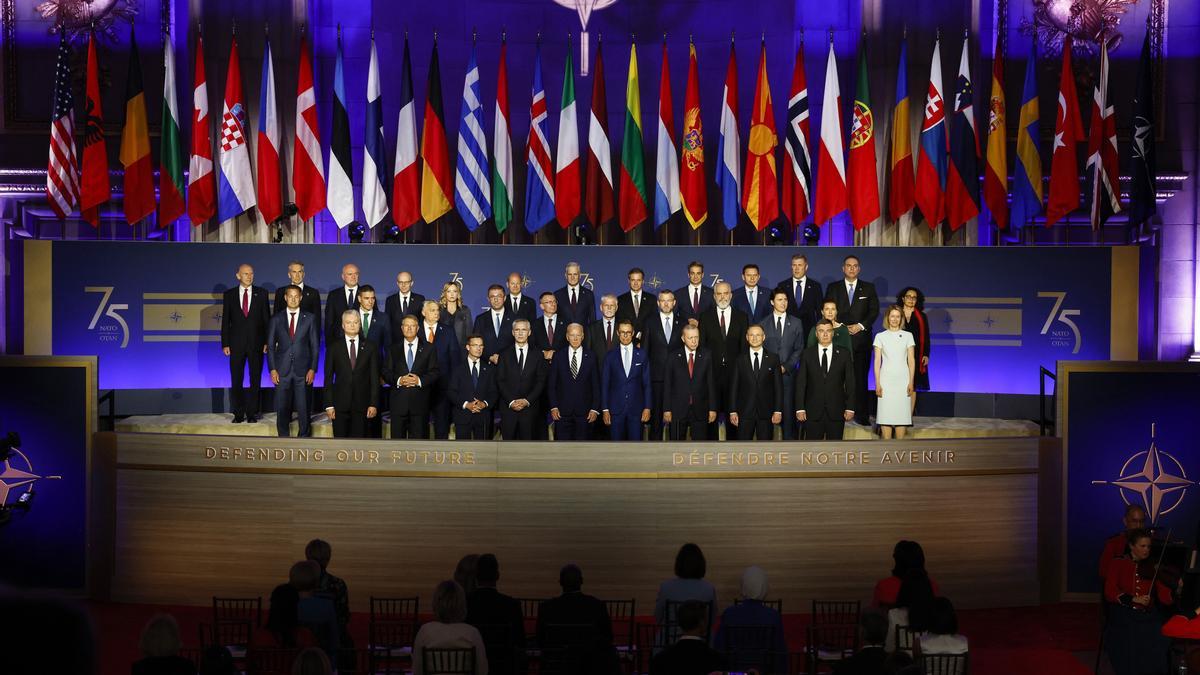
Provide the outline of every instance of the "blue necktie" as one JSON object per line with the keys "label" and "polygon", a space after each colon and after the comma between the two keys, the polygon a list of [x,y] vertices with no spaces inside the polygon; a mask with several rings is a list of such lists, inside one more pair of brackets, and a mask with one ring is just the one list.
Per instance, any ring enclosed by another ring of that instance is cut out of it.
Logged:
{"label": "blue necktie", "polygon": [[411,372],[413,365],[414,357],[413,346],[412,342],[408,344],[407,359],[407,369]]}
{"label": "blue necktie", "polygon": [[471,369],[473,384],[473,386],[478,387],[478,362],[474,362]]}

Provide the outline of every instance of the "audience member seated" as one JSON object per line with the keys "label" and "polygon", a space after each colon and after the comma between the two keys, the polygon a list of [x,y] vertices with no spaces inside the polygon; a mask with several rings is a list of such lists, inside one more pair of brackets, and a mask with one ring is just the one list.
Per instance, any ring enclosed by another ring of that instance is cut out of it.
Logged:
{"label": "audience member seated", "polygon": [[424,675],[424,648],[455,648],[474,647],[476,660],[475,675],[489,675],[488,661],[483,640],[478,630],[473,626],[464,622],[467,615],[467,606],[466,595],[462,587],[454,580],[447,580],[439,583],[434,592],[432,601],[434,620],[422,626],[414,639],[412,659],[413,667],[413,675]]}
{"label": "audience member seated", "polygon": [[[925,557],[922,548],[918,542],[907,540],[898,541],[893,550],[893,557],[894,563],[891,576],[880,580],[875,587],[873,595],[873,605],[886,611],[896,604],[896,598],[902,582],[910,570],[917,570],[927,574],[925,570]],[[935,596],[938,592],[937,584],[931,578],[930,582]]]}
{"label": "audience member seated", "polygon": [[454,580],[462,586],[465,593],[469,594],[475,591],[477,587],[476,576],[476,571],[478,560],[480,556],[477,554],[467,554],[460,559],[456,566],[453,576]]}
{"label": "audience member seated", "polygon": [[715,588],[711,583],[704,579],[706,572],[706,560],[699,546],[693,543],[685,543],[678,552],[674,564],[675,578],[667,580],[661,583],[657,594],[654,614],[656,622],[667,625],[672,617],[666,617],[666,603],[696,600],[710,604],[710,611],[705,623],[709,624],[713,621],[717,600]]}
{"label": "audience member seated", "polygon": [[337,654],[340,647],[340,634],[333,602],[327,597],[317,594],[321,571],[319,564],[310,560],[294,563],[290,571],[289,582],[298,591],[299,599],[297,612],[300,625],[309,629],[316,639],[317,645],[323,649],[331,664],[337,664]]}
{"label": "audience member seated", "polygon": [[833,665],[833,675],[884,675],[888,664],[888,653],[885,647],[889,620],[878,610],[865,610],[860,617],[860,627],[861,648],[852,656],[837,662]]}
{"label": "audience member seated", "polygon": [[350,614],[347,585],[344,580],[328,572],[328,567],[331,557],[332,549],[329,543],[320,539],[314,539],[308,543],[305,549],[306,560],[317,562],[320,567],[320,577],[318,582],[316,595],[327,597],[332,601],[338,625],[339,635],[339,646],[344,649],[354,647],[349,631]]}
{"label": "audience member seated", "polygon": [[[759,566],[750,566],[744,570],[741,582],[741,602],[727,607],[723,613],[713,642],[719,650],[727,654],[739,646],[731,637],[729,628],[752,626],[769,626],[773,628],[772,644],[768,647],[777,657],[775,668],[781,672],[786,670],[787,649],[782,618],[776,610],[763,604],[767,596],[769,586],[766,572]],[[767,645],[749,645],[754,648],[759,649]]]}
{"label": "audience member seated", "polygon": [[322,650],[317,648],[307,648],[299,653],[295,660],[291,671],[292,675],[332,675],[334,671],[330,661]]}
{"label": "audience member seated", "polygon": [[1123,529],[1106,540],[1099,562],[1099,576],[1102,582],[1106,577],[1109,566],[1115,560],[1125,555],[1128,549],[1128,534],[1135,529],[1145,527],[1146,517],[1145,507],[1135,503],[1126,505],[1122,518]]}
{"label": "audience member seated", "polygon": [[240,675],[231,653],[227,647],[219,645],[212,645],[205,648],[201,654],[198,675]]}
{"label": "audience member seated", "polygon": [[150,619],[142,631],[139,646],[144,658],[132,664],[131,675],[194,675],[196,671],[194,664],[189,660],[179,655],[181,644],[178,624],[171,615],[160,614]]}
{"label": "audience member seated", "polygon": [[708,675],[715,671],[725,671],[726,665],[724,657],[708,645],[705,636],[708,626],[707,609],[702,601],[688,600],[679,606],[676,616],[681,635],[677,642],[653,657],[650,664],[650,675]]}
{"label": "audience member seated", "polygon": [[1128,534],[1129,557],[1112,560],[1107,570],[1104,595],[1109,608],[1103,644],[1116,675],[1139,675],[1164,672],[1170,640],[1162,635],[1162,628],[1166,617],[1170,612],[1174,599],[1170,588],[1156,577],[1154,563],[1150,560],[1151,534],[1147,529],[1136,528]]}
{"label": "audience member seated", "polygon": [[931,620],[933,602],[935,598],[931,583],[924,569],[909,571],[899,590],[894,607],[888,611],[888,628],[886,636],[886,647],[888,652],[896,651],[896,626],[907,626],[912,633],[920,633],[927,629]]}
{"label": "audience member seated", "polygon": [[251,640],[250,648],[293,648],[300,649],[317,646],[317,641],[311,630],[299,624],[299,607],[300,597],[298,591],[290,584],[280,584],[272,591],[266,624],[262,627],[256,629]]}
{"label": "audience member seated", "polygon": [[[500,576],[498,562],[495,554],[487,553],[478,557],[475,577],[479,588],[467,595],[467,608],[466,623],[476,627],[483,634],[488,626],[507,625],[510,643],[507,647],[523,650],[525,643],[524,619],[520,602],[512,597],[498,591],[496,585]],[[500,654],[489,652],[488,660],[495,675],[507,675],[514,671],[515,652]],[[489,648],[495,650],[501,646],[488,644]]]}
{"label": "audience member seated", "polygon": [[1200,640],[1200,606],[1190,614],[1178,614],[1171,617],[1164,625],[1162,631],[1163,635],[1169,637],[1190,640]]}
{"label": "audience member seated", "polygon": [[558,636],[552,634],[551,625],[592,626],[593,645],[591,651],[582,662],[586,665],[583,672],[593,675],[605,675],[618,672],[619,666],[613,644],[613,636],[611,620],[604,602],[582,592],[583,577],[580,567],[569,563],[559,571],[559,584],[563,592],[560,596],[544,601],[539,608],[537,622],[537,638],[539,646],[553,648],[566,647],[556,643]]}
{"label": "audience member seated", "polygon": [[920,653],[924,655],[935,654],[962,654],[968,652],[968,641],[965,636],[958,634],[957,618],[953,605],[949,599],[944,597],[938,597],[933,600],[931,617],[925,631],[919,634]]}

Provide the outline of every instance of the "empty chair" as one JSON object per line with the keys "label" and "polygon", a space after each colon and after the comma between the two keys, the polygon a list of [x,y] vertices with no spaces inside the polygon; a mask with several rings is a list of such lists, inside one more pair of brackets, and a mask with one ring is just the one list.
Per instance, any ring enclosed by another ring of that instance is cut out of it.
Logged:
{"label": "empty chair", "polygon": [[851,657],[858,648],[858,623],[850,624],[815,623],[808,627],[807,634],[808,673],[814,675],[819,672],[822,665],[830,665]]}
{"label": "empty chair", "polygon": [[474,647],[462,647],[440,648],[429,647],[422,650],[422,672],[426,675],[474,675],[476,671],[476,653]]}
{"label": "empty chair", "polygon": [[848,624],[857,625],[861,617],[861,601],[823,600],[812,600],[812,620],[814,625],[831,624]]}

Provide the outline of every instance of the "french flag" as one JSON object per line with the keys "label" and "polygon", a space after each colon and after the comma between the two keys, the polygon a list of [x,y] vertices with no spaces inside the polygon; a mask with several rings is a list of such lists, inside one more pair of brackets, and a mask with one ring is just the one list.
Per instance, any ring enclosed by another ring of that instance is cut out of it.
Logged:
{"label": "french flag", "polygon": [[259,126],[256,153],[256,163],[258,168],[257,183],[257,193],[258,207],[264,221],[269,224],[278,219],[282,211],[281,194],[282,184],[279,159],[280,131],[277,109],[273,71],[273,60],[268,39],[265,47],[260,102]]}

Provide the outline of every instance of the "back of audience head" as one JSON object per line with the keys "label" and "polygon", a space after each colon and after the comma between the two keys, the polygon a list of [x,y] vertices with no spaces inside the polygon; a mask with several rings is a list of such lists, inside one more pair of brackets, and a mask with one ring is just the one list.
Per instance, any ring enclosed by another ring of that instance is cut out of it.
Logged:
{"label": "back of audience head", "polygon": [[743,572],[741,582],[741,595],[742,599],[761,601],[765,600],[768,592],[768,581],[766,572],[760,566],[749,566]]}
{"label": "back of audience head", "polygon": [[929,624],[931,618],[934,595],[929,578],[922,572],[910,572],[902,582],[897,597],[896,607],[908,609],[908,626],[915,631],[924,631]]}
{"label": "back of audience head", "polygon": [[150,619],[144,627],[139,640],[139,648],[144,657],[152,658],[178,655],[180,649],[182,645],[180,637],[178,624],[174,617],[168,614],[158,614]]}
{"label": "back of audience head", "polygon": [[560,569],[559,578],[559,583],[563,593],[576,592],[581,590],[583,582],[583,575],[580,567],[572,563],[565,565]]}
{"label": "back of audience head", "polygon": [[236,675],[238,671],[231,653],[227,647],[219,645],[212,645],[205,648],[201,655],[198,675]]}
{"label": "back of audience head", "polygon": [[901,540],[896,543],[893,552],[894,565],[892,571],[892,575],[903,580],[907,577],[909,572],[915,570],[925,573],[925,557],[922,547],[918,542],[909,540]]}
{"label": "back of audience head", "polygon": [[475,578],[479,588],[484,588],[495,587],[500,577],[498,561],[497,557],[491,553],[486,553],[479,556],[475,568]]}
{"label": "back of audience head", "polygon": [[463,588],[456,582],[452,580],[446,580],[439,583],[435,589],[432,601],[435,620],[444,623],[460,623],[465,619],[467,612],[466,597]]}
{"label": "back of audience head", "polygon": [[310,647],[300,652],[293,663],[292,675],[331,675],[333,672],[331,664],[325,653],[320,648]]}
{"label": "back of audience head", "polygon": [[461,585],[466,593],[473,592],[477,587],[477,582],[476,573],[478,561],[480,557],[478,554],[467,554],[460,559],[457,564],[453,576],[455,581]]}
{"label": "back of audience head", "polygon": [[705,631],[709,608],[705,603],[695,600],[688,600],[679,605],[676,611],[676,621],[682,633],[686,635],[703,635]]}
{"label": "back of audience head", "polygon": [[300,593],[312,592],[317,589],[319,583],[321,570],[319,564],[310,560],[296,562],[291,568],[289,574],[289,583]]}
{"label": "back of audience head", "polygon": [[675,559],[674,570],[676,576],[683,579],[703,579],[706,573],[706,560],[699,546],[693,543],[686,543],[679,550]]}
{"label": "back of audience head", "polygon": [[299,624],[299,592],[290,584],[280,584],[272,591],[266,624],[266,628],[274,634],[281,647],[290,647],[295,646],[295,634]]}
{"label": "back of audience head", "polygon": [[939,597],[934,599],[929,624],[925,627],[928,633],[939,635],[954,635],[958,633],[958,626],[956,613],[952,603],[948,598]]}
{"label": "back of audience head", "polygon": [[863,611],[860,621],[860,626],[862,633],[862,645],[868,645],[881,646],[885,644],[889,625],[887,618],[884,614],[878,611],[871,610]]}
{"label": "back of audience head", "polygon": [[306,559],[312,561],[317,562],[322,572],[326,570],[331,558],[331,545],[327,542],[321,539],[314,539],[306,545],[305,552]]}

